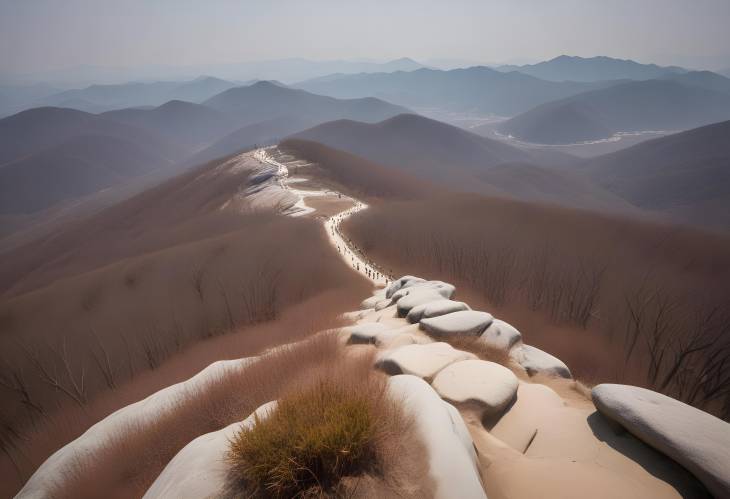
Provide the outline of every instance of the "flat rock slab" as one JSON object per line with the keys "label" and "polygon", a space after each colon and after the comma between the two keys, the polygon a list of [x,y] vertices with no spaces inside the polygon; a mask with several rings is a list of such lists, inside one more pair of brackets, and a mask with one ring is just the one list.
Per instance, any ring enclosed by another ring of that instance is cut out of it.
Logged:
{"label": "flat rock slab", "polygon": [[643,442],[682,465],[704,484],[710,493],[719,498],[730,497],[730,424],[705,412],[666,396],[643,388],[625,385],[611,384],[602,384],[593,388],[592,393],[593,402],[601,414],[618,423]]}
{"label": "flat rock slab", "polygon": [[398,375],[388,379],[388,393],[393,399],[401,401],[406,414],[414,418],[415,427],[428,452],[429,474],[435,483],[434,499],[486,499],[478,469],[478,461],[471,436],[461,416],[454,407],[440,399],[434,390],[424,381],[414,376]]}
{"label": "flat rock slab", "polygon": [[519,381],[512,371],[503,366],[496,363],[482,360],[468,360],[453,363],[437,373],[431,385],[442,398],[457,405],[464,405],[475,406],[482,414],[489,415],[498,414],[514,399],[518,389]]}
{"label": "flat rock slab", "polygon": [[559,359],[535,347],[527,345],[522,345],[514,348],[510,352],[510,356],[527,371],[530,376],[541,374],[566,378],[571,379],[572,375],[568,367]]}
{"label": "flat rock slab", "polygon": [[412,323],[418,323],[424,318],[431,318],[459,311],[470,310],[470,308],[466,303],[445,299],[428,302],[414,307],[407,314],[407,320]]}
{"label": "flat rock slab", "polygon": [[518,330],[508,323],[498,319],[494,319],[493,321],[480,336],[480,341],[494,348],[507,352],[514,347],[522,344],[522,335]]}
{"label": "flat rock slab", "polygon": [[479,335],[492,323],[493,319],[491,314],[484,312],[468,310],[470,311],[459,311],[436,317],[421,320],[420,324],[422,329],[428,333],[438,337],[458,336],[460,335],[475,336]]}
{"label": "flat rock slab", "polygon": [[397,300],[396,304],[399,316],[404,317],[416,306],[417,306],[445,298],[440,294],[438,290],[431,288],[423,288],[419,287],[412,290],[406,295]]}
{"label": "flat rock slab", "polygon": [[411,374],[430,381],[440,370],[457,361],[477,359],[474,354],[455,349],[451,345],[441,342],[434,343],[406,345],[383,352],[376,361],[376,367],[391,375],[404,374]]}

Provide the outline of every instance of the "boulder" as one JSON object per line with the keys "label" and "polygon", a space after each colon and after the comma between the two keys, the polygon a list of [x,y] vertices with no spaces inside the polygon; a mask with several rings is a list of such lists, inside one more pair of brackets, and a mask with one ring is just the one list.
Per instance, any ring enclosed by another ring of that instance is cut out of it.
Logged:
{"label": "boulder", "polygon": [[378,344],[378,335],[382,333],[386,332],[390,329],[384,324],[377,322],[369,322],[341,328],[342,333],[347,337],[347,342],[353,344]]}
{"label": "boulder", "polygon": [[455,349],[450,344],[439,342],[426,344],[413,344],[403,346],[382,352],[376,361],[376,366],[391,375],[404,374],[411,374],[430,381],[440,370],[457,361],[476,359],[476,356],[470,353]]}
{"label": "boulder", "polygon": [[515,397],[519,383],[514,373],[505,367],[496,363],[482,360],[468,360],[453,363],[441,370],[433,379],[432,386],[443,399],[459,406],[474,406],[484,415],[492,415],[500,413]]}
{"label": "boulder", "polygon": [[422,329],[428,333],[438,337],[445,337],[457,335],[465,335],[478,336],[492,323],[493,319],[491,314],[484,312],[468,310],[455,312],[440,316],[421,320],[420,325]]}
{"label": "boulder", "polygon": [[469,306],[462,302],[454,301],[446,299],[442,299],[429,302],[414,307],[407,313],[407,320],[412,323],[418,323],[421,319],[435,317],[458,311],[466,310],[470,310]]}
{"label": "boulder", "polygon": [[202,435],[193,440],[177,453],[158,476],[144,495],[142,499],[194,499],[206,497],[221,497],[226,486],[227,474],[230,468],[226,461],[226,455],[231,441],[239,431],[252,427],[255,423],[255,418],[264,419],[276,408],[276,400],[260,406],[256,411],[243,421],[234,423],[221,430]]}
{"label": "boulder", "polygon": [[443,297],[437,290],[430,288],[422,288],[415,288],[407,295],[399,299],[396,304],[397,306],[398,315],[404,318],[413,307],[438,300],[443,299]]}
{"label": "boulder", "polygon": [[385,298],[391,298],[394,293],[399,290],[405,285],[410,282],[425,282],[425,280],[414,276],[406,275],[390,283],[385,289]]}
{"label": "boulder", "polygon": [[497,349],[505,351],[509,351],[514,347],[522,344],[522,335],[518,330],[508,323],[498,319],[494,319],[493,321],[481,335],[479,341]]}
{"label": "boulder", "polygon": [[377,302],[374,308],[375,311],[379,311],[391,305],[392,303],[391,299],[384,299]]}
{"label": "boulder", "polygon": [[487,499],[480,479],[478,461],[473,442],[465,423],[456,409],[442,400],[426,382],[414,376],[398,375],[389,379],[388,392],[391,397],[401,402],[407,415],[413,417],[416,431],[425,446],[430,469],[429,474],[434,483],[434,498],[439,499],[459,498],[464,499]]}
{"label": "boulder", "polygon": [[559,359],[535,347],[523,344],[514,348],[510,352],[510,357],[523,367],[527,372],[531,376],[538,374],[543,374],[571,379],[572,375],[568,367]]}
{"label": "boulder", "polygon": [[197,393],[209,389],[210,384],[231,372],[244,369],[257,360],[258,356],[240,359],[219,361],[213,363],[188,380],[164,388],[142,400],[119,409],[92,426],[80,436],[55,452],[33,473],[16,497],[21,498],[39,498],[48,497],[48,491],[69,477],[68,471],[89,456],[100,455],[108,445],[110,434],[123,441],[129,436],[157,424],[161,415],[192,393]]}
{"label": "boulder", "polygon": [[651,390],[633,386],[613,384],[601,384],[592,389],[592,399],[599,412],[606,417],[618,423],[640,440],[682,465],[704,484],[708,491],[716,497],[730,497],[730,424],[703,411]]}

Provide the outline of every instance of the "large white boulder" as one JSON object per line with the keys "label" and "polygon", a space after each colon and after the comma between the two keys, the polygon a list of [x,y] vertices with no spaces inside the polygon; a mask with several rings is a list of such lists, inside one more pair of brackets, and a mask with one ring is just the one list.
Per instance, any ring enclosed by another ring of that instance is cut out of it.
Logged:
{"label": "large white boulder", "polygon": [[477,408],[482,414],[489,415],[500,413],[515,397],[518,388],[519,382],[514,373],[505,367],[496,363],[482,360],[466,360],[451,364],[436,374],[431,385],[442,398],[459,406],[469,406]]}
{"label": "large white boulder", "polygon": [[408,291],[410,291],[407,295],[400,298],[396,304],[399,317],[405,317],[411,309],[419,305],[420,305],[442,299],[444,298],[436,289],[425,287],[423,288],[419,287]]}
{"label": "large white boulder", "polygon": [[477,359],[474,354],[455,349],[447,343],[437,342],[426,344],[410,344],[382,352],[376,360],[376,366],[391,375],[404,374],[411,374],[430,381],[440,370],[452,363],[464,360]]}
{"label": "large white boulder", "polygon": [[431,477],[435,483],[434,498],[439,499],[487,499],[479,475],[478,460],[470,434],[462,418],[455,408],[442,400],[427,383],[415,376],[400,375],[389,378],[388,389],[389,395],[396,400],[400,400],[407,414],[414,418],[415,428],[426,449]]}
{"label": "large white boulder", "polygon": [[492,347],[502,350],[506,352],[510,350],[514,347],[522,344],[522,335],[518,330],[508,323],[495,318],[492,322],[481,335],[479,341],[484,343]]}
{"label": "large white boulder", "polygon": [[424,279],[409,275],[407,275],[395,280],[388,285],[385,289],[385,298],[391,298],[394,293],[410,282],[425,282],[425,279]]}
{"label": "large white boulder", "polygon": [[418,305],[412,308],[408,313],[406,317],[409,322],[413,323],[417,323],[424,318],[428,318],[435,317],[459,311],[470,310],[470,307],[466,304],[462,302],[445,299],[441,299],[429,302]]}
{"label": "large white boulder", "polygon": [[231,441],[239,431],[252,427],[255,423],[255,418],[264,419],[276,408],[276,400],[260,406],[256,411],[243,421],[234,423],[220,430],[202,435],[193,440],[177,453],[173,459],[169,462],[144,495],[142,499],[191,499],[221,497],[226,486],[227,474],[230,468],[226,461],[226,456]]}
{"label": "large white boulder", "polygon": [[492,323],[493,319],[491,314],[484,312],[470,310],[455,312],[440,316],[421,320],[420,325],[422,329],[428,333],[438,337],[444,337],[464,335],[478,336]]}
{"label": "large white boulder", "polygon": [[171,385],[137,402],[121,408],[92,426],[80,436],[54,453],[36,470],[16,497],[21,498],[45,498],[49,489],[68,478],[68,469],[89,456],[99,455],[108,444],[110,434],[123,441],[127,435],[158,423],[159,417],[167,411],[172,410],[177,404],[191,393],[200,393],[210,388],[210,384],[232,372],[245,368],[255,361],[257,357],[246,358],[214,362],[191,378],[185,381]]}
{"label": "large white boulder", "polygon": [[572,375],[568,367],[559,359],[535,347],[523,344],[514,348],[510,352],[510,357],[523,367],[527,372],[531,376],[538,374],[561,377],[571,379]]}
{"label": "large white boulder", "polygon": [[730,497],[730,424],[705,412],[659,393],[639,387],[614,384],[602,384],[593,388],[592,393],[593,402],[600,413],[624,427],[632,434],[650,446],[674,460],[696,476],[716,498]]}

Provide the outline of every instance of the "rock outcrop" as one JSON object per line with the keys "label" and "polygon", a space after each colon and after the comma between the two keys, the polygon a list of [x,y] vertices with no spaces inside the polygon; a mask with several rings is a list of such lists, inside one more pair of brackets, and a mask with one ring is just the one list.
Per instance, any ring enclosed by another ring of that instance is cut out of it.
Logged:
{"label": "rock outcrop", "polygon": [[492,322],[493,318],[491,314],[484,312],[469,310],[455,312],[440,316],[421,320],[420,322],[421,328],[431,335],[442,338],[457,336],[480,336]]}
{"label": "rock outcrop", "polygon": [[592,397],[597,409],[606,417],[618,423],[635,436],[650,446],[673,459],[695,475],[715,497],[730,497],[730,424],[723,421],[707,413],[664,395],[640,387],[612,384],[602,384],[593,388]]}
{"label": "rock outcrop", "polygon": [[376,361],[376,366],[391,375],[402,374],[410,374],[430,381],[440,370],[452,363],[464,360],[473,360],[477,357],[473,354],[455,349],[447,343],[437,342],[423,345],[418,344],[407,345],[383,352]]}
{"label": "rock outcrop", "polygon": [[515,397],[518,386],[518,380],[514,373],[507,368],[493,362],[478,360],[467,360],[454,363],[439,371],[433,380],[432,386],[443,399],[460,407],[473,406],[483,415],[493,415],[502,411]]}

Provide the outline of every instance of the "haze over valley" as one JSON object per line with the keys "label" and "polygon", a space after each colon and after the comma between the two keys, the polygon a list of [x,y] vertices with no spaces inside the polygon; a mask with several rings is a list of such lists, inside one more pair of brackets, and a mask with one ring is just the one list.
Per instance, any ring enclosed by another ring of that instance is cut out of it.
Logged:
{"label": "haze over valley", "polygon": [[730,6],[718,0],[618,2],[372,2],[365,7],[346,2],[104,2],[0,2],[0,383],[0,497],[36,498],[369,497],[528,499],[532,498],[730,498],[730,128]]}

